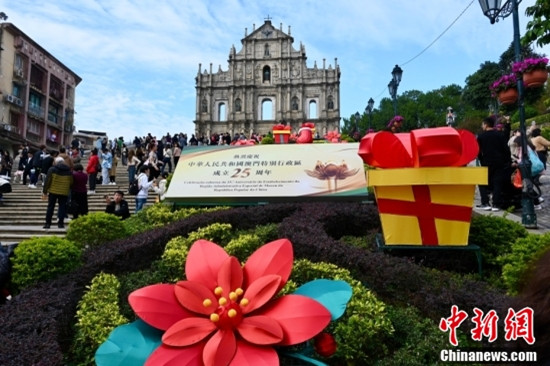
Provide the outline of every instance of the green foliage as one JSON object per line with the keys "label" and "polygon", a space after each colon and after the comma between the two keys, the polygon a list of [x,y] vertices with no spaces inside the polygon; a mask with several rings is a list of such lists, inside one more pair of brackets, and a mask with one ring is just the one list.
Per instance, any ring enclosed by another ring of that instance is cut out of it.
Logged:
{"label": "green foliage", "polygon": [[547,0],[537,0],[534,5],[530,6],[525,9],[525,14],[532,18],[527,24],[525,33],[521,40],[522,44],[526,45],[535,42],[539,47],[543,47],[545,45],[550,44],[550,25],[548,19],[550,19],[550,7]]}
{"label": "green foliage", "polygon": [[[533,106],[529,105],[525,105],[525,118],[530,118],[537,117],[539,113],[538,112]],[[519,110],[515,109],[515,111],[511,116],[511,121],[516,122],[514,121],[519,121]]]}
{"label": "green foliage", "polygon": [[[440,365],[440,354],[441,350],[449,348],[448,333],[440,331],[437,325],[430,319],[423,316],[417,309],[412,307],[401,308],[388,305],[387,314],[390,319],[395,330],[394,334],[388,346],[395,352],[389,356],[376,362],[375,366],[389,366],[400,365],[415,366],[436,365]],[[458,328],[459,341],[462,346],[462,341],[465,336]]]}
{"label": "green foliage", "polygon": [[257,249],[265,243],[260,237],[254,234],[243,234],[232,240],[225,246],[225,249],[229,254],[238,258],[241,262],[245,262],[248,257]]}
{"label": "green foliage", "polygon": [[510,251],[513,243],[519,238],[525,238],[528,234],[527,230],[520,224],[502,217],[487,215],[477,215],[472,218],[468,242],[471,244],[480,246],[484,262],[490,266],[498,267],[499,263],[496,257]]}
{"label": "green foliage", "polygon": [[169,281],[172,282],[179,280],[183,277],[184,271],[184,264],[188,254],[189,246],[193,243],[190,240],[181,236],[178,236],[171,239],[166,245],[165,250],[162,256],[162,260],[159,264],[159,269],[167,276]]}
{"label": "green foliage", "polygon": [[54,278],[59,274],[68,273],[81,265],[81,261],[82,251],[77,244],[69,240],[55,236],[50,236],[41,238],[35,237],[23,241],[15,248],[13,262],[12,282],[20,289],[38,282]]}
{"label": "green foliage", "polygon": [[162,203],[157,203],[153,205],[145,207],[145,208],[129,218],[123,221],[126,231],[131,235],[149,230],[154,228],[161,227],[175,221],[181,220],[193,215],[215,210],[225,209],[225,207],[202,208],[196,207],[189,207],[174,209],[169,205]]}
{"label": "green foliage", "polygon": [[481,64],[479,69],[471,75],[466,78],[466,85],[464,89],[463,101],[474,109],[486,111],[488,105],[494,104],[494,98],[491,97],[489,86],[503,74],[503,71],[496,62],[488,61]]}
{"label": "green foliage", "polygon": [[351,362],[357,365],[371,364],[377,359],[383,358],[387,352],[386,344],[394,330],[386,313],[385,304],[376,298],[374,294],[358,281],[354,279],[348,270],[340,268],[330,263],[314,263],[305,259],[295,260],[291,278],[294,283],[301,284],[320,278],[344,280],[353,288],[353,295],[343,316],[331,326],[338,345],[337,353],[330,359],[338,363]]}
{"label": "green foliage", "polygon": [[184,271],[184,265],[190,246],[196,241],[200,239],[208,240],[222,246],[228,243],[231,238],[231,228],[231,224],[215,223],[206,227],[190,233],[187,238],[180,236],[171,239],[166,245],[165,250],[162,256],[162,263],[159,268],[164,274],[168,276],[171,281],[175,281],[182,278]]}
{"label": "green foliage", "polygon": [[261,144],[273,144],[276,142],[271,134],[267,134],[269,135],[263,137],[260,143]]}
{"label": "green foliage", "polygon": [[67,239],[79,244],[81,247],[90,246],[96,246],[101,244],[128,236],[123,223],[120,218],[114,215],[101,212],[95,212],[80,217],[70,222],[66,237]]}
{"label": "green foliage", "polygon": [[[167,278],[164,272],[158,269],[159,265],[162,261],[158,261],[153,263],[151,270],[146,270],[138,271],[126,274],[119,277],[120,285],[119,297],[120,301],[121,314],[129,319],[133,319],[135,315],[127,300],[130,293],[136,290],[153,284],[175,282]],[[179,270],[179,280],[182,276],[183,270]]]}
{"label": "green foliage", "polygon": [[261,246],[267,243],[278,239],[278,224],[269,224],[267,225],[259,226],[252,230],[238,232],[235,238],[231,239],[224,249],[231,255],[236,257],[243,262],[257,249]]}
{"label": "green foliage", "polygon": [[550,232],[543,235],[537,235],[531,234],[526,237],[517,239],[512,245],[511,250],[498,258],[499,262],[503,265],[502,270],[502,279],[510,295],[516,295],[520,291],[533,264],[546,250],[550,249]]}
{"label": "green foliage", "polygon": [[89,365],[94,364],[93,359],[95,351],[108,337],[111,331],[118,326],[124,324],[128,323],[128,319],[124,318],[120,313],[118,302],[118,293],[120,286],[118,279],[113,275],[102,273],[94,278],[78,305],[76,315],[77,320],[76,327],[76,332],[73,345],[73,356],[78,361],[77,365]]}

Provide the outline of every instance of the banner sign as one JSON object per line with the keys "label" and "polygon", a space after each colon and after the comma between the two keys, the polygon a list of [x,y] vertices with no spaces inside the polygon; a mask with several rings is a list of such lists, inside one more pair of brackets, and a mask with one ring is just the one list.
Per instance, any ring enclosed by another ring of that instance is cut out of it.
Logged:
{"label": "banner sign", "polygon": [[367,191],[364,164],[358,153],[358,143],[342,144],[307,144],[186,147],[183,151],[166,195],[166,200],[180,204],[246,204],[293,201],[300,200],[305,201],[337,199],[354,201],[367,199]]}

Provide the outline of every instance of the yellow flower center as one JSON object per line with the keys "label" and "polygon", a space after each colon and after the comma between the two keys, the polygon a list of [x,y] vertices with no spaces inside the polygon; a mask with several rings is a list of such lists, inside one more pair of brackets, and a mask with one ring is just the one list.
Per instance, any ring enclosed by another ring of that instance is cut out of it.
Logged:
{"label": "yellow flower center", "polygon": [[228,297],[221,296],[224,292],[222,288],[218,286],[214,290],[214,294],[216,295],[218,304],[214,305],[212,300],[207,298],[203,300],[203,304],[206,308],[212,305],[216,307],[210,315],[210,319],[219,329],[234,329],[242,320],[243,316],[241,307],[246,306],[249,301],[245,298],[240,297],[245,293],[241,287],[229,292]]}

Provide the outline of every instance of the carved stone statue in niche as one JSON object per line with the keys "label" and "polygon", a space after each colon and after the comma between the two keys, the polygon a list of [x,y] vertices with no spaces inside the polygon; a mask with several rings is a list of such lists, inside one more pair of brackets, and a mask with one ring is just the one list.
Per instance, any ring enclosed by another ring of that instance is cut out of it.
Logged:
{"label": "carved stone statue in niche", "polygon": [[242,66],[239,64],[238,63],[236,70],[236,80],[242,80],[242,74],[243,76],[242,70]]}
{"label": "carved stone statue in niche", "polygon": [[291,76],[294,77],[298,77],[300,74],[300,66],[298,62],[293,62],[295,63],[291,64]]}

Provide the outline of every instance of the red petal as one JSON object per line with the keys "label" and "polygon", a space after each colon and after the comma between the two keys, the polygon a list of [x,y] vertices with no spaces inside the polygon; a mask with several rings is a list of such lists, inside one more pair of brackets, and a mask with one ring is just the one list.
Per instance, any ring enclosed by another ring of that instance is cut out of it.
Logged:
{"label": "red petal", "polygon": [[185,267],[186,276],[188,280],[202,283],[207,287],[213,290],[217,285],[217,278],[219,270],[223,263],[229,256],[224,250],[224,249],[216,244],[206,240],[197,240],[191,247],[188,254]]}
{"label": "red petal", "polygon": [[177,300],[174,291],[174,285],[168,284],[159,284],[145,287],[132,292],[129,296],[128,300],[130,305],[136,314],[146,323],[158,329],[165,330],[180,320],[194,315],[183,308]]}
{"label": "red petal", "polygon": [[266,345],[278,343],[283,339],[283,331],[278,322],[271,318],[264,316],[252,316],[243,318],[242,322],[238,325],[237,330],[242,337],[249,342],[258,345]]}
{"label": "red petal", "polygon": [[291,242],[287,239],[280,239],[266,244],[261,247],[250,256],[244,266],[245,286],[249,285],[257,279],[266,275],[274,274],[278,275],[282,278],[280,285],[279,290],[285,285],[291,273],[293,262],[293,250]]}
{"label": "red petal", "polygon": [[297,295],[286,295],[275,300],[264,309],[262,309],[261,314],[272,318],[279,322],[284,331],[284,338],[280,345],[291,345],[303,342],[311,338],[323,330],[329,324],[331,317],[330,312],[322,305],[318,302],[305,296]]}
{"label": "red petal", "polygon": [[243,281],[243,271],[240,262],[234,257],[229,257],[223,264],[218,274],[218,285],[222,288],[223,292],[223,296],[228,297],[230,292],[242,287]]}
{"label": "red petal", "polygon": [[[188,310],[199,314],[210,315],[218,308],[218,301],[211,289],[209,289],[202,284],[197,282],[187,281],[180,281],[175,286],[174,294],[181,305]],[[207,307],[203,305],[204,299],[210,299],[211,305]]]}
{"label": "red petal", "polygon": [[245,306],[241,307],[243,314],[249,313],[257,309],[266,303],[278,292],[281,281],[281,277],[274,274],[272,275],[267,275],[252,282],[243,295],[243,298],[248,299],[249,303]]}
{"label": "red petal", "polygon": [[191,318],[183,319],[171,327],[163,334],[162,339],[163,343],[170,346],[178,346],[176,347],[188,346],[199,342],[205,338],[216,329],[216,325],[208,319],[204,318],[193,317]]}
{"label": "red petal", "polygon": [[205,366],[228,366],[235,354],[236,350],[236,339],[232,330],[228,330],[224,331],[220,330],[211,337],[206,344],[203,351],[203,361]]}
{"label": "red petal", "polygon": [[278,354],[272,347],[261,347],[252,345],[242,341],[237,341],[237,351],[229,366],[278,366],[279,364]]}
{"label": "red petal", "polygon": [[175,348],[162,345],[157,348],[148,358],[144,366],[203,366],[202,361],[202,350],[204,346],[204,342],[191,347],[179,348]]}

